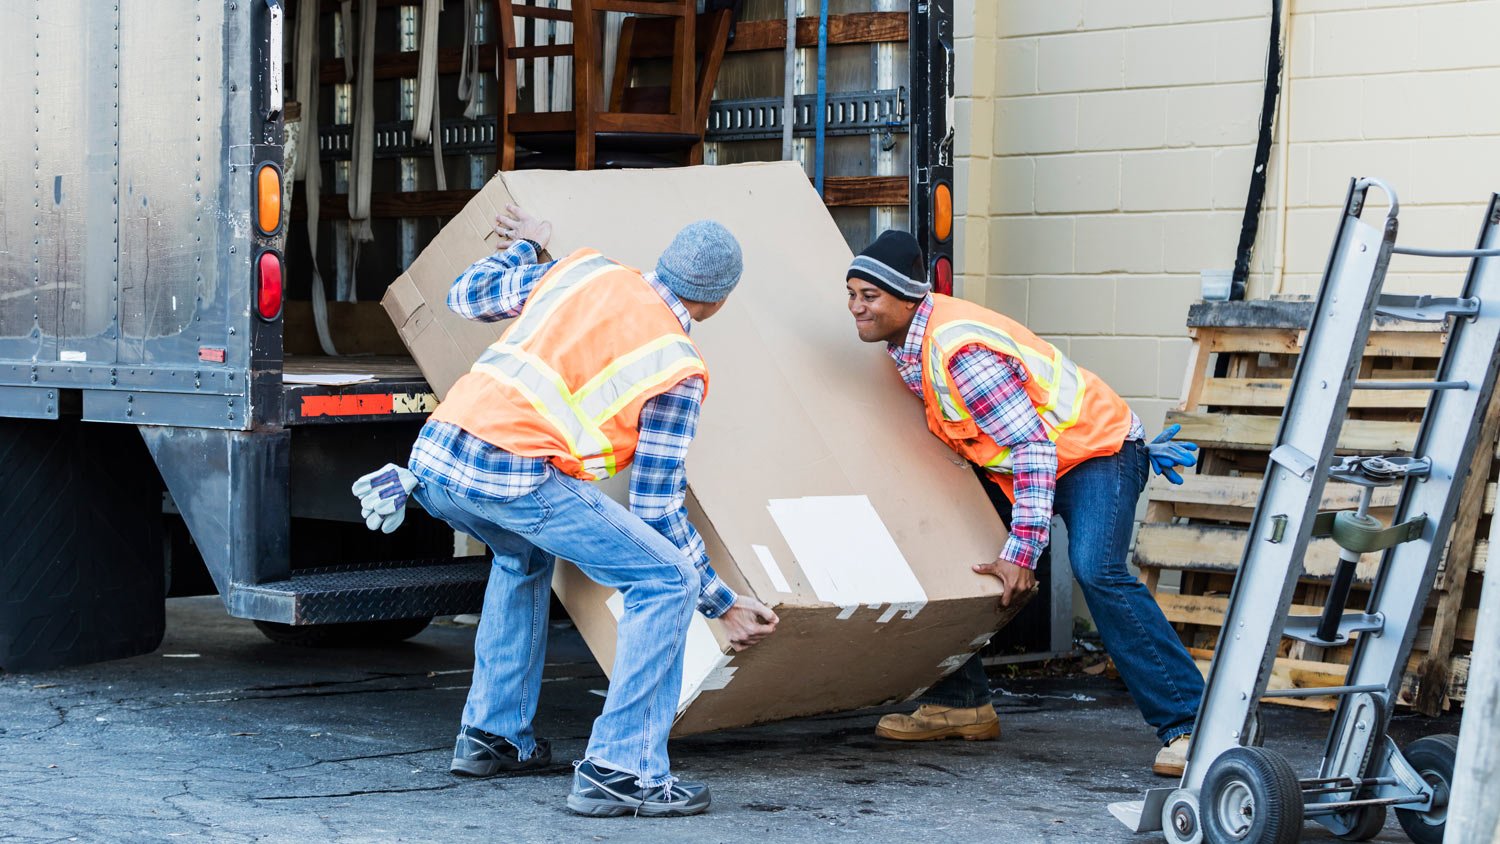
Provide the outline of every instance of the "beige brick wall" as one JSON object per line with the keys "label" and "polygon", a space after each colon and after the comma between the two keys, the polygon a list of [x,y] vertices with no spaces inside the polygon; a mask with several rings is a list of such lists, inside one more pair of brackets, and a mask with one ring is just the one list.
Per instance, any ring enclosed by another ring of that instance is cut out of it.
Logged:
{"label": "beige brick wall", "polygon": [[[1400,239],[1409,245],[1472,246],[1483,201],[1500,187],[1500,55],[1493,45],[1500,30],[1500,2],[1485,0],[1462,2],[1355,3],[1348,0],[1305,0],[1296,4],[1292,28],[1286,182],[1286,235],[1283,248],[1276,245],[1278,196],[1269,196],[1252,279],[1252,292],[1274,292],[1279,260],[1283,293],[1315,292],[1327,256],[1331,229],[1351,175],[1379,175],[1397,189],[1402,203]],[[1454,263],[1397,256],[1392,263],[1386,289],[1399,292],[1453,292],[1460,282]],[[1274,158],[1270,181],[1280,183],[1280,173]]]}
{"label": "beige brick wall", "polygon": [[[1111,382],[1153,428],[1179,395],[1187,351],[1183,319],[1199,292],[1199,270],[1233,267],[1258,126],[1269,18],[1266,0],[957,0],[956,34],[958,93],[956,105],[957,264],[962,294],[1021,319]],[[1350,175],[1385,177],[1401,193],[1403,242],[1455,246],[1472,243],[1483,201],[1500,183],[1500,0],[1293,0],[1290,33],[1290,81],[1282,117],[1288,134],[1285,203],[1281,197],[1280,148],[1272,150],[1266,202],[1252,268],[1251,295],[1314,291]],[[1397,257],[1388,290],[1451,290],[1460,277],[1437,262]],[[1277,217],[1284,204],[1288,221],[1283,243]]]}

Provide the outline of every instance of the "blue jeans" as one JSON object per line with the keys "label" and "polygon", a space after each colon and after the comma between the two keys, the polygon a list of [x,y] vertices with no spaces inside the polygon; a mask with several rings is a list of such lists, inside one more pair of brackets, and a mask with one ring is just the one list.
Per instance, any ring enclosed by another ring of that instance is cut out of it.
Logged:
{"label": "blue jeans", "polygon": [[[1199,671],[1147,588],[1128,570],[1127,559],[1136,503],[1151,474],[1144,444],[1132,439],[1115,455],[1089,459],[1058,479],[1054,510],[1068,528],[1072,569],[1106,647],[1142,714],[1164,743],[1192,731],[1205,684]],[[960,669],[930,689],[919,702],[951,706],[973,707],[989,702],[991,692],[978,654]],[[1001,516],[1009,525],[1010,507],[1001,506]]]}
{"label": "blue jeans", "polygon": [[549,469],[548,477],[536,490],[509,501],[470,499],[428,482],[413,492],[426,511],[484,542],[494,554],[475,643],[475,668],[462,723],[502,736],[516,748],[519,760],[530,758],[537,748],[532,726],[544,667],[554,555],[571,561],[589,578],[623,593],[624,613],[619,621],[615,662],[603,711],[595,721],[585,759],[605,767],[634,773],[645,787],[671,780],[667,741],[679,700],[686,632],[696,606],[700,575],[683,552],[642,520],[586,482]]}

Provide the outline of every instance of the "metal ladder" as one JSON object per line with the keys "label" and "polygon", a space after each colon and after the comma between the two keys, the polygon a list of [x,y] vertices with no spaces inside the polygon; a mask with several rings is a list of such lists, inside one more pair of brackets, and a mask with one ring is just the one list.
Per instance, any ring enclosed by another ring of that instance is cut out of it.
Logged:
{"label": "metal ladder", "polygon": [[[1183,777],[1178,787],[1150,789],[1143,801],[1110,805],[1110,812],[1136,832],[1161,830],[1173,844],[1297,841],[1305,818],[1317,821],[1345,840],[1365,840],[1378,834],[1391,807],[1414,842],[1441,841],[1456,740],[1451,736],[1424,737],[1402,751],[1386,733],[1408,658],[1475,451],[1480,430],[1500,369],[1500,193],[1491,197],[1476,249],[1440,250],[1397,247],[1398,199],[1385,183],[1369,178],[1353,180],[1298,363],[1216,649]],[[1352,389],[1431,389],[1412,457],[1333,457],[1350,396]],[[1436,380],[1424,383],[1357,380],[1370,326],[1376,315],[1414,321],[1452,321]],[[1262,697],[1340,696],[1318,775],[1300,779],[1282,754],[1263,747],[1257,708]],[[1343,644],[1356,634],[1353,657],[1343,686],[1266,691],[1282,637],[1322,646]],[[1392,253],[1472,259],[1462,296],[1451,298],[1380,295]],[[1287,617],[1310,538],[1331,537],[1342,550],[1322,617]],[[1329,479],[1365,487],[1357,512],[1317,513],[1324,486]],[[1361,554],[1382,551],[1367,606],[1360,612],[1345,609]],[[1403,485],[1393,524],[1386,527],[1367,513],[1375,486]],[[1389,202],[1382,229],[1360,220],[1369,187],[1379,187]]]}

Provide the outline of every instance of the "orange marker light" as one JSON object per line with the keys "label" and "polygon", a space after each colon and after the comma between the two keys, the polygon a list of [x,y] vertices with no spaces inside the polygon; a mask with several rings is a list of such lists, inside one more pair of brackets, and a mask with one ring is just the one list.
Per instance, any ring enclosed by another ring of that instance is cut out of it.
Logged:
{"label": "orange marker light", "polygon": [[273,164],[264,164],[258,170],[256,180],[257,214],[257,223],[261,233],[267,235],[275,233],[280,228],[282,212],[282,193],[281,174]]}
{"label": "orange marker light", "polygon": [[952,234],[953,218],[953,199],[951,186],[945,182],[939,182],[933,190],[933,234],[940,242],[946,242]]}

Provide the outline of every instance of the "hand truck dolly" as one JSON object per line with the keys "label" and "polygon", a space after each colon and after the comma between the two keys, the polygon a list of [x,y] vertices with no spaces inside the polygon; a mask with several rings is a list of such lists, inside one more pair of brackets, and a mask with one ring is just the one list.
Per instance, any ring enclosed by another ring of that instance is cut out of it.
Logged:
{"label": "hand truck dolly", "polygon": [[[1305,820],[1315,820],[1344,840],[1367,840],[1380,832],[1390,808],[1417,844],[1441,841],[1457,746],[1452,735],[1428,736],[1399,749],[1387,732],[1400,684],[1475,451],[1494,444],[1476,442],[1500,369],[1500,193],[1491,196],[1476,249],[1438,250],[1397,246],[1397,194],[1377,178],[1352,179],[1268,466],[1216,648],[1182,780],[1176,787],[1150,789],[1143,801],[1113,804],[1110,812],[1135,831],[1161,831],[1172,844],[1297,841]],[[1412,456],[1334,457],[1352,390],[1431,390]],[[1375,315],[1405,320],[1449,322],[1447,341],[1434,382],[1358,380],[1362,354]],[[1258,707],[1262,698],[1331,695],[1340,698],[1317,774],[1301,777],[1282,754],[1264,746]],[[1284,637],[1322,647],[1353,642],[1353,656],[1343,686],[1266,690],[1280,641]],[[1465,285],[1459,297],[1381,295],[1391,254],[1470,259]],[[1287,616],[1310,538],[1332,537],[1341,553],[1322,617]],[[1362,501],[1355,512],[1316,512],[1326,481],[1363,486]],[[1353,612],[1345,608],[1362,554],[1381,552],[1367,605]],[[1383,485],[1400,485],[1401,493],[1391,526],[1369,515],[1371,491]],[[1381,190],[1388,203],[1380,228],[1360,219],[1371,187]]]}

